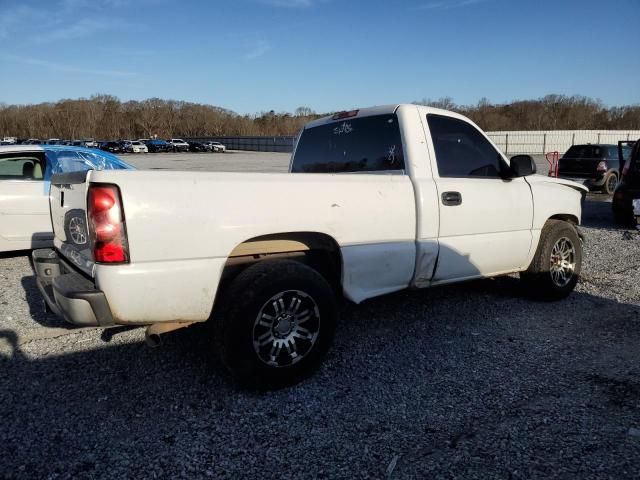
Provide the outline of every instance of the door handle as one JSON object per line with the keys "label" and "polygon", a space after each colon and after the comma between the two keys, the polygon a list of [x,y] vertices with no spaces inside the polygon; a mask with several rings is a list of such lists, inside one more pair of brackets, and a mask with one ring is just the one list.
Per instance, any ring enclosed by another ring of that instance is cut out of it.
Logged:
{"label": "door handle", "polygon": [[441,196],[443,205],[448,206],[456,206],[462,204],[462,198],[461,193],[452,191],[447,192],[443,192]]}

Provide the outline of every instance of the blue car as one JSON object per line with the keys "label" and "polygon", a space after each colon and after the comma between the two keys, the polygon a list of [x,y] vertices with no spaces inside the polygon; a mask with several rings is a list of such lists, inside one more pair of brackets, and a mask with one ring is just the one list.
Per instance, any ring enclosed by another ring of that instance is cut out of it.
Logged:
{"label": "blue car", "polygon": [[117,169],[133,169],[133,167],[114,155],[100,150],[60,145],[5,145],[0,147],[0,230],[0,252],[51,247],[53,238],[49,209],[49,190],[52,176],[59,173],[94,170]]}

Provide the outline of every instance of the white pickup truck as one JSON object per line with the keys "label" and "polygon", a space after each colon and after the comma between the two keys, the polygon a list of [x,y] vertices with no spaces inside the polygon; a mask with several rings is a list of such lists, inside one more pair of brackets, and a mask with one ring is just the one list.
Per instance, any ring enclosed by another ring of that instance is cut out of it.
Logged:
{"label": "white pickup truck", "polygon": [[586,188],[570,181],[535,175],[535,164],[529,155],[506,159],[480,129],[465,117],[451,112],[415,105],[393,105],[343,112],[306,124],[292,154],[289,173],[215,173],[164,171],[92,171],[53,177],[50,200],[55,249],[34,250],[33,258],[39,286],[50,308],[76,325],[148,325],[148,339],[195,322],[210,322],[221,358],[238,380],[271,387],[296,382],[318,365],[329,347],[337,317],[336,298],[341,295],[357,303],[372,297],[407,288],[420,288],[519,272],[530,294],[549,300],[561,299],[572,291],[580,274],[582,247],[578,231]]}

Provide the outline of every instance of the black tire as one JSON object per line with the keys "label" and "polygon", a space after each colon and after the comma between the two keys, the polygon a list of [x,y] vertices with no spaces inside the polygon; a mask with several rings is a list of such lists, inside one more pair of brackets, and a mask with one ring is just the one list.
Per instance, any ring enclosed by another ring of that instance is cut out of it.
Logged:
{"label": "black tire", "polygon": [[[521,279],[528,295],[538,300],[553,301],[565,298],[573,291],[580,275],[582,256],[582,243],[574,226],[567,222],[559,220],[548,220],[542,230],[540,240],[534,257],[528,269],[520,274]],[[554,247],[561,244],[562,239],[568,242],[573,252],[571,260],[572,268],[560,268],[564,273],[558,273],[558,268],[552,264],[559,259],[554,253]]]}
{"label": "black tire", "polygon": [[605,178],[603,186],[602,191],[608,195],[613,195],[615,191],[616,187],[618,183],[618,178],[615,172],[610,172]]}
{"label": "black tire", "polygon": [[[310,375],[322,362],[333,339],[337,317],[336,299],[328,282],[315,270],[299,262],[287,260],[267,260],[248,267],[235,278],[225,292],[213,318],[216,346],[222,361],[236,380],[246,387],[262,389],[274,389],[294,384]],[[288,326],[289,332],[279,330],[284,324]],[[300,336],[306,330],[305,337]]]}

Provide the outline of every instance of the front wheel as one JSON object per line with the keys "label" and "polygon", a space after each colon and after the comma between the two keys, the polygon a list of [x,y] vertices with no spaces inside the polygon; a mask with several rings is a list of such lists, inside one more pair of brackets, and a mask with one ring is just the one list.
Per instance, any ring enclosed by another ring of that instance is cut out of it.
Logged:
{"label": "front wheel", "polygon": [[264,389],[278,388],[296,383],[307,376],[317,368],[323,359],[331,343],[335,328],[337,313],[336,301],[332,290],[325,278],[313,269],[299,262],[286,260],[267,260],[250,266],[236,277],[225,293],[219,311],[220,315],[213,319],[217,348],[223,362],[238,381],[246,386]]}
{"label": "front wheel", "polygon": [[543,228],[537,250],[529,268],[520,274],[522,280],[529,295],[537,299],[549,301],[559,300],[569,295],[575,288],[581,271],[582,251],[582,244],[574,226],[568,222],[557,220],[549,220]]}

